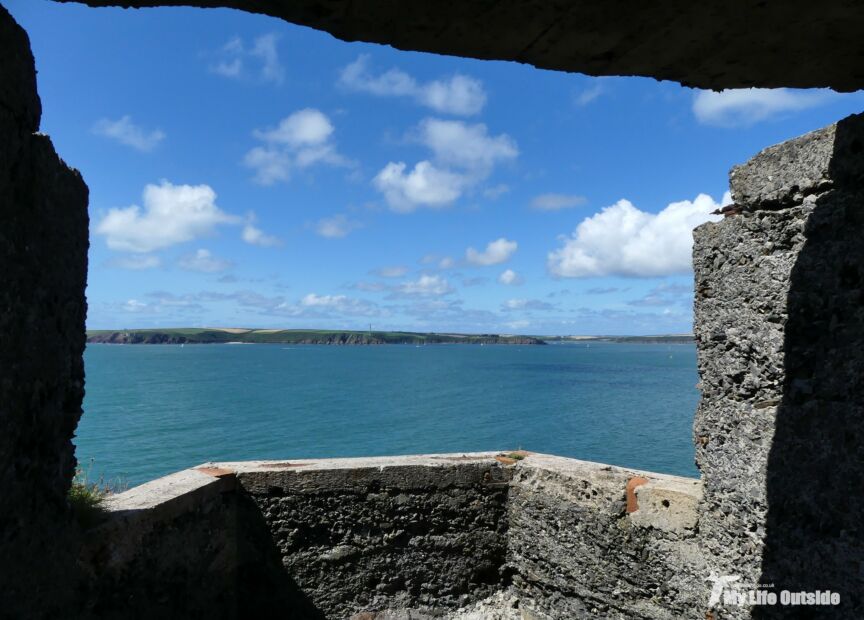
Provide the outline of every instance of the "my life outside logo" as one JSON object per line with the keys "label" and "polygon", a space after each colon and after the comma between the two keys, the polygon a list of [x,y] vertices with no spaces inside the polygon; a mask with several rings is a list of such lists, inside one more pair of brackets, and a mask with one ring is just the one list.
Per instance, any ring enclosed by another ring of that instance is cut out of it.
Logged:
{"label": "my life outside logo", "polygon": [[836,606],[840,604],[840,593],[829,590],[796,591],[784,590],[777,591],[774,584],[759,584],[750,586],[740,583],[741,575],[721,575],[713,572],[705,579],[713,583],[708,604],[709,609],[716,609],[726,606],[746,607],[751,606]]}

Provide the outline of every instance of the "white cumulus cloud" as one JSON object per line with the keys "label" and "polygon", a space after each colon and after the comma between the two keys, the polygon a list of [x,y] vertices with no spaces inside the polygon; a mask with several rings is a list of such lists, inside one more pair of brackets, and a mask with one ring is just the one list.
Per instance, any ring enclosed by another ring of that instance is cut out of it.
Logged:
{"label": "white cumulus cloud", "polygon": [[518,154],[518,147],[511,137],[506,134],[491,137],[485,124],[470,124],[460,121],[429,118],[422,121],[413,135],[413,139],[430,149],[433,158],[420,161],[411,168],[404,162],[390,162],[374,177],[373,184],[384,196],[391,209],[398,212],[410,212],[422,207],[439,208],[448,206],[457,200],[465,191],[486,179],[498,163],[514,159]]}
{"label": "white cumulus cloud", "polygon": [[819,106],[831,99],[835,95],[828,90],[804,91],[784,88],[774,89],[749,88],[751,89],[731,89],[718,92],[712,91],[698,91],[694,97],[692,109],[697,120],[704,124],[728,127],[748,126],[787,113],[795,112]]}
{"label": "white cumulus cloud", "polygon": [[[700,194],[692,201],[673,202],[657,214],[639,210],[630,202],[623,199],[581,222],[571,236],[564,240],[562,247],[548,254],[547,268],[554,276],[574,278],[611,275],[647,277],[689,272],[691,267],[692,229],[713,218],[710,213],[721,205],[705,194]],[[728,204],[731,200],[727,191],[721,204]]]}
{"label": "white cumulus cloud", "polygon": [[212,72],[225,77],[238,79],[253,77],[265,82],[281,83],[284,78],[284,69],[279,58],[277,44],[277,36],[273,34],[265,34],[254,39],[251,45],[246,45],[241,37],[235,37],[229,40],[222,48],[217,55],[219,59],[209,68]]}
{"label": "white cumulus cloud", "polygon": [[327,141],[333,132],[334,128],[328,117],[318,110],[311,108],[304,108],[281,120],[277,127],[266,130],[256,130],[252,133],[256,138],[269,143],[284,144],[296,148],[306,146],[319,145]]}
{"label": "white cumulus cloud", "polygon": [[122,305],[122,310],[126,312],[139,314],[144,313],[158,312],[158,308],[150,304],[133,299],[130,299]]}
{"label": "white cumulus cloud", "polygon": [[395,288],[395,293],[407,296],[441,296],[453,291],[446,279],[436,275],[422,275],[418,280],[404,282]]}
{"label": "white cumulus cloud", "polygon": [[485,124],[470,124],[460,121],[429,118],[421,122],[419,128],[419,142],[432,150],[435,160],[443,164],[484,175],[497,163],[515,158],[518,154],[518,148],[514,140],[507,133],[491,137]]}
{"label": "white cumulus cloud", "polygon": [[338,306],[344,303],[348,298],[343,295],[318,295],[314,293],[310,293],[303,297],[300,303],[305,306],[331,307]]}
{"label": "white cumulus cloud", "polygon": [[92,130],[94,134],[109,138],[119,143],[143,152],[150,152],[163,141],[166,136],[164,132],[158,129],[148,131],[133,122],[131,117],[127,115],[117,120],[101,119],[97,121]]}
{"label": "white cumulus cloud", "polygon": [[478,80],[458,73],[446,79],[440,79],[422,83],[403,71],[394,68],[376,75],[370,71],[368,55],[361,55],[340,72],[339,84],[350,90],[379,96],[404,97],[412,99],[418,104],[432,109],[440,113],[468,116],[477,114],[484,108],[487,98],[482,83]]}
{"label": "white cumulus cloud", "polygon": [[[320,295],[313,293],[309,293],[300,300],[300,308],[295,308],[293,313],[299,315],[308,314],[304,311],[329,313],[333,312],[344,315],[371,316],[380,316],[381,311],[376,304],[364,300],[351,298],[343,295]],[[292,309],[288,304],[282,304],[279,309],[283,311]]]}
{"label": "white cumulus cloud", "polygon": [[271,185],[277,182],[288,182],[294,170],[307,168],[316,164],[325,164],[335,166],[350,166],[351,162],[339,154],[332,140],[334,127],[329,118],[321,111],[313,108],[306,108],[297,111],[286,117],[274,128],[253,131],[253,136],[264,144],[250,149],[244,157],[244,164],[255,171],[255,182],[264,185]]}
{"label": "white cumulus cloud", "polygon": [[518,243],[502,237],[487,244],[486,249],[481,252],[470,246],[466,251],[466,259],[471,265],[485,266],[489,266],[505,262],[514,254],[518,247]]}
{"label": "white cumulus cloud", "polygon": [[505,285],[516,285],[521,284],[523,280],[519,274],[511,269],[507,269],[499,275],[498,282]]}
{"label": "white cumulus cloud", "polygon": [[382,193],[393,211],[404,213],[412,212],[420,207],[440,208],[448,206],[460,197],[466,185],[466,180],[463,175],[441,168],[430,162],[425,160],[416,164],[411,170],[406,172],[408,166],[403,162],[389,162],[373,179],[374,186]]}
{"label": "white cumulus cloud", "polygon": [[281,241],[278,237],[266,234],[263,230],[256,226],[257,219],[253,211],[247,215],[247,219],[242,231],[241,236],[243,241],[251,245],[256,245],[262,247],[271,247],[281,245]]}
{"label": "white cumulus cloud", "polygon": [[216,257],[209,250],[203,249],[199,249],[195,252],[181,257],[178,261],[178,266],[183,270],[207,273],[215,273],[225,271],[233,266],[230,261]]}
{"label": "white cumulus cloud", "polygon": [[163,180],[159,185],[148,184],[143,191],[143,208],[137,205],[121,208],[112,208],[96,226],[95,233],[106,237],[106,242],[109,248],[120,251],[145,253],[190,241],[196,238],[212,234],[218,225],[239,223],[239,218],[224,212],[215,204],[216,194],[209,185],[175,185]]}
{"label": "white cumulus cloud", "polygon": [[320,219],[316,225],[316,233],[321,236],[327,238],[342,238],[346,236],[353,230],[360,227],[360,223],[354,221],[342,214],[338,214],[330,217]]}

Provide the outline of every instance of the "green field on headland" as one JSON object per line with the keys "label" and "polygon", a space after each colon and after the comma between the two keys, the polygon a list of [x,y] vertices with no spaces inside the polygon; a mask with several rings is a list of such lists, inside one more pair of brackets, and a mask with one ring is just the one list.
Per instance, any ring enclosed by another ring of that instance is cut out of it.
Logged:
{"label": "green field on headland", "polygon": [[530,336],[485,334],[426,333],[379,331],[295,330],[250,329],[239,328],[172,328],[168,329],[96,330],[87,330],[87,343],[125,344],[217,344],[222,343],[295,344],[362,345],[389,344],[505,344],[538,345],[546,344],[542,338]]}

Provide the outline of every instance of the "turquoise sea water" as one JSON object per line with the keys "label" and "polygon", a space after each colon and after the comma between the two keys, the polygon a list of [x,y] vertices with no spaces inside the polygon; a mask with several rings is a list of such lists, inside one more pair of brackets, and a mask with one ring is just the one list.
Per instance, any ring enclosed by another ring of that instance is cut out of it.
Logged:
{"label": "turquoise sea water", "polygon": [[92,477],[121,478],[132,485],[206,461],[310,458],[523,449],[679,475],[695,475],[691,434],[692,420],[698,398],[695,347],[691,345],[596,344],[536,346],[478,346],[470,345],[347,347],[267,345],[89,345],[86,351],[87,393],[76,440],[79,461]]}

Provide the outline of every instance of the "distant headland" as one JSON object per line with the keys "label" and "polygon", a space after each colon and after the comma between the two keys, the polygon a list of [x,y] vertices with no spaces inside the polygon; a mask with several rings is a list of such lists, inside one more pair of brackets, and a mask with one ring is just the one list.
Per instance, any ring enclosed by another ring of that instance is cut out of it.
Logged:
{"label": "distant headland", "polygon": [[533,345],[604,342],[632,344],[690,344],[694,342],[693,334],[675,334],[640,336],[539,336],[502,334],[472,334],[425,332],[286,329],[219,328],[166,328],[111,330],[87,330],[87,343],[122,344],[226,344],[233,343],[256,344],[318,344],[335,345],[432,344]]}
{"label": "distant headland", "polygon": [[357,345],[410,344],[418,345],[435,344],[473,344],[546,345],[545,339],[531,336],[486,334],[430,333],[391,331],[349,331],[331,330],[216,328],[171,328],[167,329],[96,330],[87,330],[87,343],[124,344],[225,344],[231,343]]}
{"label": "distant headland", "polygon": [[544,337],[544,340],[548,343],[610,342],[614,343],[635,344],[691,344],[695,342],[694,334],[660,334],[658,335],[628,336],[613,336],[609,335],[593,336],[554,336]]}

